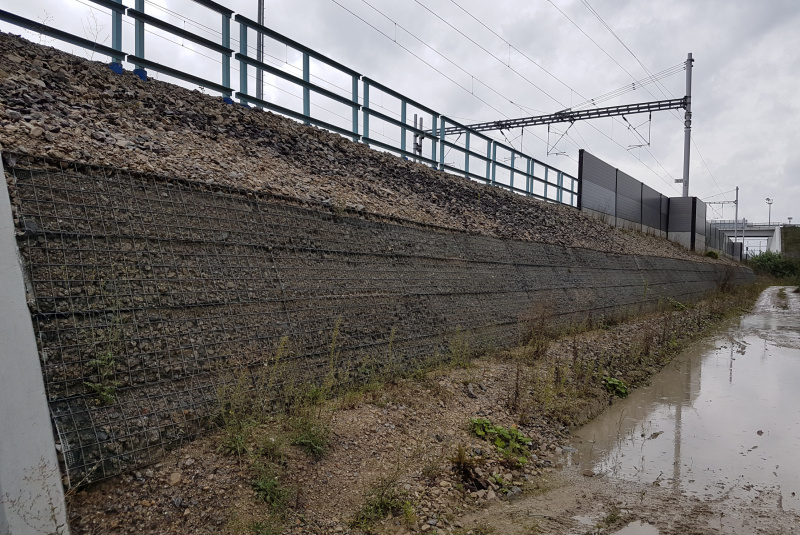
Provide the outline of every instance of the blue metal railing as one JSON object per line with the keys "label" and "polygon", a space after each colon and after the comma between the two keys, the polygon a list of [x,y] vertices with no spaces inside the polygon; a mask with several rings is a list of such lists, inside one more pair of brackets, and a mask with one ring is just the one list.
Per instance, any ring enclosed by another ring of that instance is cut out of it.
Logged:
{"label": "blue metal railing", "polygon": [[[0,20],[109,56],[117,64],[126,61],[134,65],[141,76],[146,77],[146,68],[219,93],[230,103],[232,95],[244,105],[255,105],[337,133],[363,143],[428,165],[439,170],[500,187],[516,193],[575,207],[579,206],[579,186],[578,179],[455,121],[418,102],[399,93],[316,51],[210,0],[192,0],[221,16],[221,42],[216,42],[164,21],[145,12],[145,0],[135,0],[135,8],[128,8],[118,0],[89,0],[95,4],[110,10],[112,21],[112,46],[108,47],[0,9]],[[148,25],[200,46],[221,56],[222,69],[221,84],[145,57],[145,32]],[[302,76],[296,76],[248,55],[248,32],[253,32],[299,53],[302,58]],[[270,75],[302,90],[302,111],[297,111],[251,94],[248,90],[249,69]],[[351,94],[340,94],[311,81],[311,60],[322,64],[351,80]],[[315,97],[321,97],[352,110],[346,126],[337,125],[314,115],[312,107]],[[134,55],[122,51],[122,16],[133,18],[135,30]],[[239,52],[231,48],[231,21],[239,24]],[[231,58],[239,64],[238,92],[231,85]],[[399,103],[397,112],[376,104],[378,96]],[[408,135],[421,140],[422,151],[408,150]],[[377,127],[399,130],[399,139],[390,138],[378,132]],[[408,124],[409,109],[422,114],[422,123]],[[461,134],[446,134],[446,128],[458,126]],[[447,155],[456,153],[456,160],[446,161]],[[426,118],[429,126],[421,126]],[[462,133],[466,138],[459,144]]]}

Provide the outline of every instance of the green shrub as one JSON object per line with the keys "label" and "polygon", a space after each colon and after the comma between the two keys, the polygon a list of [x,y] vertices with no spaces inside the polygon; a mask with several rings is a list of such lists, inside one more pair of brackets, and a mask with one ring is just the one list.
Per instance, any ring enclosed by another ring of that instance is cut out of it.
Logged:
{"label": "green shrub", "polygon": [[757,273],[766,274],[778,278],[790,278],[800,276],[800,261],[795,259],[788,258],[779,253],[767,251],[750,258],[749,263]]}
{"label": "green shrub", "polygon": [[719,254],[718,252],[713,250],[710,250],[705,253],[705,256],[714,259],[719,259]]}

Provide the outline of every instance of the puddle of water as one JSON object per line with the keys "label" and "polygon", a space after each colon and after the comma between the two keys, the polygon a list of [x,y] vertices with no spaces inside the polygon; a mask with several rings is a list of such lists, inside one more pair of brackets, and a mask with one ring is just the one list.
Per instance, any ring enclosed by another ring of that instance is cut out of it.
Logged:
{"label": "puddle of water", "polygon": [[574,434],[573,444],[579,451],[573,455],[573,461],[602,474],[659,486],[709,499],[743,499],[766,506],[800,512],[800,375],[800,295],[787,290],[782,298],[776,286],[763,292],[753,312],[714,338],[692,348],[653,378],[651,386],[639,389]]}
{"label": "puddle of water", "polygon": [[639,521],[637,521],[630,524],[618,531],[614,532],[614,535],[660,535],[658,530],[655,526]]}

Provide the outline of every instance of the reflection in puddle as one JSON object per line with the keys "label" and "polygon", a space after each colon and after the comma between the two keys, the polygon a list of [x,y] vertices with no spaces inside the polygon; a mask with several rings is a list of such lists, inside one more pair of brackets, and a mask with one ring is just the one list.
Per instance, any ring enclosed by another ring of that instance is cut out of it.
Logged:
{"label": "reflection in puddle", "polygon": [[779,301],[778,288],[774,287],[763,292],[754,311],[714,338],[691,349],[654,377],[651,386],[634,391],[628,399],[620,401],[591,423],[576,431],[573,445],[579,448],[573,459],[598,473],[660,486],[710,499],[743,499],[769,507],[800,512],[800,463],[796,462],[800,446],[800,295],[789,292],[786,300]]}

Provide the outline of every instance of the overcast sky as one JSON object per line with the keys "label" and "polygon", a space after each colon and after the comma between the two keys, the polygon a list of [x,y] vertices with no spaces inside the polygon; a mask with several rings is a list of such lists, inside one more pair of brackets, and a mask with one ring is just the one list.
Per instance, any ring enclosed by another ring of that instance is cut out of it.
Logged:
{"label": "overcast sky", "polygon": [[[800,83],[800,3],[796,0],[527,0],[266,0],[266,25],[444,114],[467,123],[551,113],[613,91],[684,62],[689,51],[694,57],[692,108],[693,118],[690,194],[709,200],[733,200],[733,188],[740,186],[740,215],[752,221],[767,221],[767,197],[774,199],[772,221],[800,220],[800,105],[796,96]],[[566,124],[552,127],[541,126],[493,134],[540,160],[577,177],[578,148],[584,148],[664,194],[680,196],[683,153],[683,109],[629,117],[578,122],[562,137]],[[111,45],[109,12],[84,0],[30,0],[22,4],[1,0],[2,8]],[[164,40],[156,29],[146,37],[147,57],[220,82],[219,55],[175,37]],[[219,42],[220,16],[188,0],[147,0],[148,13]],[[676,74],[599,104],[605,106],[684,97],[685,72],[675,68]],[[265,95],[276,102],[300,110],[297,90],[268,76]],[[296,74],[301,56],[270,41],[266,47],[269,62]],[[348,79],[312,62],[312,80],[343,94],[351,86]],[[344,126],[350,114],[345,107],[317,100],[315,111]],[[257,0],[217,0],[240,14],[257,19]],[[124,51],[133,53],[133,26],[124,24]],[[40,37],[0,22],[0,30],[18,32],[35,41]],[[378,98],[376,104],[398,111],[391,99]],[[232,25],[233,48],[238,48],[238,25]],[[733,207],[725,206],[724,218],[733,219]],[[708,218],[721,215],[722,207],[716,206]],[[70,46],[47,40],[52,45],[72,51]],[[651,141],[649,146],[634,148],[642,139]],[[238,72],[233,72],[234,86],[238,89]],[[131,8],[135,0],[123,0]]]}

